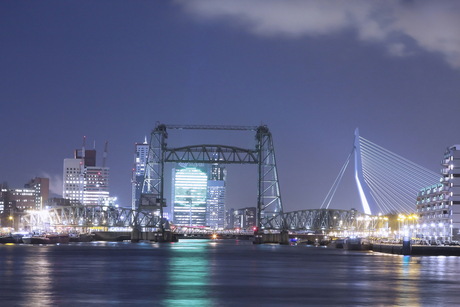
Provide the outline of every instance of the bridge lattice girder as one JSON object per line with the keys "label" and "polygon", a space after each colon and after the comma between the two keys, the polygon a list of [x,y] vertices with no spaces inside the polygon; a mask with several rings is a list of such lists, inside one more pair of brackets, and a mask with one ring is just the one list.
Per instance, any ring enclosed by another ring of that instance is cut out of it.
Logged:
{"label": "bridge lattice girder", "polygon": [[[166,204],[164,196],[164,165],[168,162],[224,164],[257,164],[258,168],[257,211],[257,220],[259,229],[285,229],[282,218],[283,209],[276,165],[274,145],[271,133],[267,126],[249,127],[223,126],[190,126],[166,125],[158,123],[152,132],[141,197],[141,202],[146,199],[159,199],[160,216],[163,216],[163,208]],[[176,148],[167,148],[168,129],[225,130],[245,130],[256,131],[256,143],[254,149],[246,149],[224,145],[193,145]]]}
{"label": "bridge lattice girder", "polygon": [[177,148],[169,148],[165,150],[165,162],[201,163],[214,163],[237,164],[254,164],[258,163],[257,156],[257,152],[253,150],[244,149],[236,147],[223,145],[192,145],[194,146],[189,146]]}
{"label": "bridge lattice girder", "polygon": [[361,213],[355,210],[316,209],[309,209],[285,213],[284,215],[288,230],[295,230],[299,231],[303,230],[310,231],[368,231],[379,227],[378,223],[383,221],[377,217]]}
{"label": "bridge lattice girder", "polygon": [[[46,223],[52,227],[93,227],[97,226],[108,227],[141,227],[158,228],[160,223],[160,218],[148,212],[123,208],[116,208],[100,206],[62,206],[39,212],[30,213],[21,217],[21,222],[23,226],[34,227],[43,227]],[[352,210],[318,209],[310,209],[284,213],[283,216],[289,231],[324,231],[328,232],[335,231],[367,231],[378,228],[381,220],[377,217],[368,215]],[[187,227],[173,226],[172,229],[175,232],[192,233],[204,233],[209,232],[209,229],[187,229]],[[270,221],[274,223],[281,219],[275,215]],[[270,229],[276,229],[274,224]]]}
{"label": "bridge lattice girder", "polygon": [[133,227],[137,226],[154,228],[159,227],[160,219],[158,216],[154,215],[149,212],[134,210],[127,208],[117,208],[95,205],[89,206],[61,206],[38,212],[29,213],[21,217],[21,222],[23,226],[36,227],[40,227],[46,224],[56,227],[93,227],[97,226],[108,227]]}

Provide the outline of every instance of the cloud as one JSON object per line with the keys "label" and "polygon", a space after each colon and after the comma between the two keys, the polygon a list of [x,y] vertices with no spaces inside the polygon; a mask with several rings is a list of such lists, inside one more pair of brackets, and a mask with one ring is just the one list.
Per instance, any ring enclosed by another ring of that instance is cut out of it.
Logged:
{"label": "cloud", "polygon": [[389,54],[396,56],[408,56],[421,49],[426,51],[440,54],[449,65],[460,70],[460,2],[456,0],[421,1],[399,0],[352,0],[348,1],[338,0],[289,0],[231,0],[227,1],[205,0],[175,0],[187,12],[199,18],[204,19],[224,20],[255,35],[267,37],[275,37],[298,38],[304,36],[310,36],[329,35],[351,30],[355,31],[357,39],[364,41],[370,41],[382,44]]}

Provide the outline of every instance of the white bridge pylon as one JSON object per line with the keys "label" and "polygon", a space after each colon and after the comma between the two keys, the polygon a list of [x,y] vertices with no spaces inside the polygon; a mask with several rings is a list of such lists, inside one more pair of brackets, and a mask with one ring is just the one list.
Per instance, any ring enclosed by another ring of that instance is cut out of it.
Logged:
{"label": "white bridge pylon", "polygon": [[418,191],[423,188],[439,182],[440,175],[384,148],[360,136],[356,128],[353,148],[322,205],[321,208],[328,208],[353,154],[354,154],[354,174],[358,192],[361,200],[362,208],[364,213],[370,215],[406,213],[413,213],[415,209],[416,197]]}

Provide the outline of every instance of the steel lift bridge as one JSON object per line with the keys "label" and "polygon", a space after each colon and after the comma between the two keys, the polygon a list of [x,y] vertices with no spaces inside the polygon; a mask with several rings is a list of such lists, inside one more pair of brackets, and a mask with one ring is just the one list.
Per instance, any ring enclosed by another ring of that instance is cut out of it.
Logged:
{"label": "steel lift bridge", "polygon": [[[165,163],[191,163],[222,164],[252,164],[257,165],[258,174],[257,219],[259,229],[275,229],[279,230],[284,227],[283,218],[283,208],[281,198],[272,136],[267,126],[197,126],[157,124],[151,135],[148,158],[142,192],[139,206],[141,210],[159,211],[159,216],[163,216],[163,209],[166,205],[164,194],[164,177]],[[255,132],[255,148],[241,148],[232,146],[203,144],[173,148],[167,147],[168,130],[178,130],[193,129],[191,130],[246,131]],[[164,230],[163,219],[159,219],[157,227]]]}

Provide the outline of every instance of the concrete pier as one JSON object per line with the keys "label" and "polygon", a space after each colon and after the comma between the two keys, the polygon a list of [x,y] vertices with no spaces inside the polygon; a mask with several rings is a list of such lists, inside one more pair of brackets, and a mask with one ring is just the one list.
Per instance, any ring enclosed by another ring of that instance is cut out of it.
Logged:
{"label": "concrete pier", "polygon": [[[416,245],[412,245],[411,248],[410,255],[417,256],[442,256],[440,255],[449,256],[460,256],[460,246],[438,246]],[[378,252],[394,254],[407,255],[407,254],[403,252],[403,244],[373,244],[371,248],[373,251]]]}
{"label": "concrete pier", "polygon": [[279,233],[258,233],[254,234],[254,244],[255,244],[276,243],[284,245],[288,245],[290,241],[288,231],[282,231]]}

